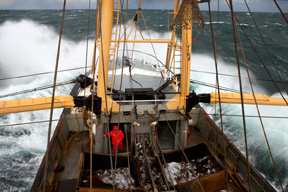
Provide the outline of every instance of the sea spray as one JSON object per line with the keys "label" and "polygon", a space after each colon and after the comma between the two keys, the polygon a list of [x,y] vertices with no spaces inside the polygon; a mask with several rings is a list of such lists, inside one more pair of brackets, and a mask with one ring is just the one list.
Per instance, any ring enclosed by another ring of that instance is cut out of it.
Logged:
{"label": "sea spray", "polygon": [[[1,11],[0,15],[0,78],[23,75],[42,72],[53,71],[55,66],[58,38],[59,25],[61,18],[61,11],[53,10],[54,11],[41,10],[37,11]],[[31,186],[46,148],[48,123],[36,124],[0,128],[0,146],[1,150],[0,159],[1,168],[0,175],[0,189],[4,191],[29,190]],[[64,24],[63,38],[60,55],[60,69],[68,69],[85,65],[87,25],[87,10],[68,10],[66,14],[70,15]],[[286,65],[288,59],[287,52],[287,24],[281,21],[279,14],[257,13],[253,14],[257,21],[284,81],[288,81]],[[258,119],[254,117],[247,117],[248,144],[251,163],[260,171],[260,173],[279,188],[279,184],[272,164],[260,124]],[[263,118],[264,125],[277,167],[284,186],[288,184],[287,157],[287,120],[280,118]],[[219,73],[237,75],[234,45],[230,40],[233,36],[230,24],[231,15],[226,12],[221,12],[220,17],[219,46]],[[215,72],[208,16],[208,12],[202,12],[207,26],[198,35],[192,49],[191,69]],[[241,31],[240,32],[249,68],[254,78],[259,78],[252,80],[256,92],[274,96],[276,90],[271,82],[257,80],[268,76],[266,72]],[[6,81],[0,81],[1,95],[30,88],[52,84],[53,75],[46,75],[33,78],[24,78]],[[171,38],[171,31],[167,32],[169,22],[165,20],[168,13],[155,10],[143,10],[144,15],[150,15],[145,20],[150,31],[151,39],[156,37],[167,39]],[[224,132],[241,151],[245,154],[243,126],[241,117],[223,116]],[[49,110],[43,111],[0,115],[1,125],[46,120],[48,119]],[[246,19],[246,13],[236,13],[242,23],[250,26],[243,26],[257,49],[263,51],[262,43],[253,26],[252,21]],[[260,106],[261,115],[280,117],[279,116],[287,117],[286,107],[276,107]],[[221,76],[220,81],[221,86],[239,90],[238,78]],[[204,73],[191,72],[191,79],[215,84],[215,76]],[[241,105],[229,104],[223,104],[223,113],[227,115],[241,115]],[[78,75],[84,73],[84,69],[79,71],[64,73],[58,76],[58,82],[74,79]],[[51,90],[46,90],[9,98],[12,99],[45,96],[51,96]],[[157,56],[165,64],[167,45],[154,44]],[[268,56],[267,52],[260,52],[260,56],[268,67],[274,79],[278,79]],[[91,26],[89,36],[89,49],[88,66],[92,60],[93,35],[95,27]],[[215,89],[197,85],[191,85],[197,94],[215,91]],[[69,94],[72,85],[57,87],[57,95]],[[219,113],[219,107],[215,109],[215,105],[202,105],[208,114]],[[136,46],[137,50],[154,54],[150,44]],[[255,108],[245,104],[245,114],[257,116]],[[243,91],[251,92],[249,82],[243,78]],[[243,59],[240,59],[241,67],[241,74],[246,77]],[[57,108],[53,118],[58,119],[62,110]],[[165,14],[162,18],[161,25],[154,19],[160,15]],[[213,25],[216,39],[217,35],[216,29],[217,23],[215,19]],[[134,15],[135,11],[128,11],[128,17]],[[219,117],[211,116],[220,125]],[[193,39],[197,35],[199,31],[193,30]],[[136,60],[141,58],[140,54],[135,56]],[[170,15],[169,21],[173,21],[173,15]],[[140,26],[143,33],[145,26]],[[55,129],[57,121],[52,125]],[[127,47],[131,49],[132,43]],[[145,38],[149,34],[145,33]],[[155,62],[154,58],[151,62]]]}

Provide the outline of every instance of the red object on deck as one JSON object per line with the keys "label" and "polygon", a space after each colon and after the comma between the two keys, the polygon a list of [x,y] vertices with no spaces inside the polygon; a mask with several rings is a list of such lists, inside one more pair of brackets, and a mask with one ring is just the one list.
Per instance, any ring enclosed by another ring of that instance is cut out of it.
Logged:
{"label": "red object on deck", "polygon": [[[110,138],[112,135],[112,141],[114,152],[114,156],[116,153],[116,145],[118,145],[118,148],[124,152],[126,150],[123,147],[122,141],[124,137],[124,136],[123,132],[119,129],[118,128],[115,124],[113,128],[113,129],[110,133]],[[117,139],[117,131],[118,133],[118,142]],[[106,131],[106,133],[108,137],[108,133]]]}

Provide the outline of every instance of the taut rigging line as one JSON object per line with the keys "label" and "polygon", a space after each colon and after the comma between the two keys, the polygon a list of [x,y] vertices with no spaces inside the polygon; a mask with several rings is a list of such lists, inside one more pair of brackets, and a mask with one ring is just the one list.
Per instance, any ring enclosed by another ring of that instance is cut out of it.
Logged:
{"label": "taut rigging line", "polygon": [[[54,87],[54,85],[46,85],[48,86],[44,86],[31,89],[25,90],[18,92],[11,93],[4,95],[0,95],[0,98],[4,98],[6,97],[13,96],[21,94],[29,93],[30,92],[42,90],[52,88]],[[60,83],[56,84],[55,86],[61,86],[69,84],[76,83],[76,79],[68,81],[67,81]]]}

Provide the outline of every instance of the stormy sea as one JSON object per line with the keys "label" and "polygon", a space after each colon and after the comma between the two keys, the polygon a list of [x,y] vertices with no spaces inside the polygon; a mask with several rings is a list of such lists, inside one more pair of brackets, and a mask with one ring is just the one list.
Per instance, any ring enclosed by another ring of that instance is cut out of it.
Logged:
{"label": "stormy sea", "polygon": [[[51,88],[38,91],[36,89],[53,84],[53,72],[55,68],[60,28],[61,24],[62,10],[0,10],[0,101],[15,99],[51,96],[52,92]],[[17,113],[0,115],[0,191],[29,191],[46,150],[48,129],[48,123],[50,110]],[[288,90],[288,26],[280,13],[253,13],[254,17],[266,43],[278,71],[277,72],[252,19],[250,14],[246,12],[237,12],[236,15],[241,24],[237,25],[252,83],[255,93],[280,98],[279,89],[285,97],[288,97],[279,77],[278,72]],[[90,13],[89,32],[88,28],[88,10],[66,10],[65,15],[61,46],[58,77],[57,82],[65,82],[74,79],[79,75],[85,73],[86,55],[87,50],[87,65],[91,67],[96,16],[94,9]],[[230,12],[212,12],[212,23],[219,70],[219,80],[220,86],[229,90],[239,90],[239,82],[233,32]],[[209,12],[202,11],[206,27],[202,30],[198,29],[193,30],[193,38],[191,62],[191,79],[195,82],[203,82],[206,84],[191,84],[190,88],[198,94],[216,92],[215,88],[206,85],[216,83],[215,68],[209,18]],[[288,113],[287,106],[260,106],[260,113],[275,162],[284,188],[288,192]],[[255,105],[244,105],[246,119],[249,159],[252,164],[277,190],[281,190],[269,153]],[[242,153],[245,154],[245,147],[241,104],[222,104],[223,122],[224,132]],[[142,10],[151,38],[157,38],[166,39],[171,38],[171,30],[169,26],[173,19],[173,15],[167,13],[167,10]],[[252,93],[245,66],[244,58],[238,42],[238,52],[240,57],[242,88],[245,93]],[[220,127],[219,109],[219,105],[200,104]],[[154,44],[158,58],[165,64],[167,45],[162,44]],[[62,95],[69,94],[74,84],[67,84],[56,88],[56,95]],[[150,44],[134,47],[139,51],[154,54]],[[54,112],[52,133],[63,110],[57,108]],[[240,26],[244,29],[260,57],[265,65],[264,67],[247,39]],[[144,36],[149,38],[141,16],[139,16],[139,24]],[[131,18],[137,10],[130,10],[122,16]],[[32,91],[22,94],[14,94],[27,90]],[[126,24],[121,25],[122,29],[128,24],[125,20]],[[134,55],[135,58],[140,59],[140,55]],[[88,38],[88,50],[86,48]],[[128,45],[131,49],[133,45]],[[271,77],[275,82],[271,82]]]}

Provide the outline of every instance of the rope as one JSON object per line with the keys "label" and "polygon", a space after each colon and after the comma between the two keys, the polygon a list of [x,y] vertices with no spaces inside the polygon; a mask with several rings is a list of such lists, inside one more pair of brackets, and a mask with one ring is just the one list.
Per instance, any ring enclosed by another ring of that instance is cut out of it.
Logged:
{"label": "rope", "polygon": [[[150,34],[145,21],[144,16],[141,9],[140,10],[141,16],[142,16],[145,27],[149,37],[149,40],[151,40]],[[161,73],[162,79],[164,77],[161,69],[159,63],[158,59],[157,59],[157,63],[159,68],[159,70]],[[156,58],[157,58],[157,57],[156,52],[154,48],[154,46],[152,42],[151,44],[152,48]]]}
{"label": "rope", "polygon": [[256,27],[266,49],[273,64],[278,76],[279,77],[282,84],[285,90],[287,95],[288,95],[288,92],[281,77],[281,75],[280,75],[275,63],[268,48],[262,35],[255,20],[251,11],[246,1],[247,0],[244,0],[244,1],[249,12],[251,16]]}
{"label": "rope", "polygon": [[[204,71],[198,70],[191,70],[189,71],[196,72],[210,74],[216,75],[215,74],[217,73]],[[263,81],[274,82],[271,80],[265,79],[255,78],[251,78],[250,76],[250,79],[254,79],[256,80]],[[220,73],[218,73],[218,75],[232,77],[237,77],[238,79],[238,76],[226,74]],[[273,81],[276,82],[281,83],[281,81]],[[288,82],[284,82],[282,83],[288,84]],[[243,76],[242,74],[242,78],[243,80]],[[247,78],[249,77],[244,77]]]}
{"label": "rope", "polygon": [[[104,67],[104,63],[103,46],[103,41],[102,30],[100,34],[101,41],[102,63],[103,75],[103,79],[104,87],[106,87],[105,74]],[[108,141],[109,139],[108,143],[109,147],[110,163],[112,172],[113,172],[113,164],[112,155],[110,139],[110,132],[109,127],[110,119],[108,122]],[[109,119],[108,114],[107,96],[107,89],[104,89],[105,97],[104,95],[105,99],[105,103],[106,109],[104,112],[106,114],[106,118]],[[113,181],[113,191],[115,191],[115,178]],[[102,17],[100,16],[101,17],[100,22],[100,28],[101,30],[102,22]],[[99,0],[96,0],[98,1],[97,6],[99,2]],[[95,78],[94,76],[96,75],[93,75],[93,78]]]}
{"label": "rope", "polygon": [[[0,125],[0,127],[8,127],[13,126],[28,125],[40,123],[46,123],[50,121],[51,120],[44,120],[42,121],[38,121],[22,123],[14,124]],[[263,120],[263,118],[272,119],[288,119],[288,117],[280,116],[261,116],[262,118]],[[234,115],[226,114],[222,114],[222,116],[231,117],[242,117],[242,115]],[[207,113],[207,115],[214,116],[218,116],[221,114],[215,113]],[[250,115],[246,115],[246,117],[253,118],[257,118],[260,116]],[[75,118],[66,118],[66,120],[75,120]],[[61,119],[54,119],[51,121],[58,121]],[[189,112],[192,114],[199,114],[197,113]],[[83,116],[86,117],[88,116]],[[173,113],[172,111],[171,113]],[[177,113],[178,115],[178,112]]]}
{"label": "rope", "polygon": [[196,176],[194,177],[198,180],[197,181],[199,184],[202,190],[202,191],[206,192],[205,191],[197,176],[194,171],[192,166],[183,149],[173,130],[171,126],[170,125],[169,120],[168,122],[166,114],[163,114],[163,116],[164,116],[171,131],[173,133],[174,137],[176,140],[183,154],[191,169],[193,176]]}
{"label": "rope", "polygon": [[[19,78],[23,78],[36,76],[49,74],[52,73],[54,73],[54,71],[52,72],[53,71],[49,72],[46,72],[34,74],[19,76],[13,77],[9,77],[0,79],[0,81],[5,80],[15,79]],[[57,71],[59,72],[57,73],[64,72],[70,71],[83,69],[83,67],[79,67],[77,68],[73,68],[61,70]],[[92,66],[90,66],[85,67],[88,68]]]}
{"label": "rope", "polygon": [[[118,127],[116,140],[117,142],[116,146],[115,161],[115,165],[113,175],[113,186],[115,185],[115,181],[117,164],[118,142],[119,133],[120,125],[120,119],[121,101],[122,100],[121,93],[123,81],[123,71],[125,60],[124,56],[125,52],[126,38],[126,29],[124,33],[123,53],[122,60],[122,64],[120,86],[119,102],[118,123],[117,125]],[[131,183],[130,168],[129,154],[128,151],[129,151],[127,133],[127,129],[125,133],[126,135],[126,140],[127,156],[129,172],[129,177],[130,183],[129,181],[130,191],[132,191]],[[127,0],[126,9],[126,22],[127,22],[128,4],[128,0]],[[123,13],[123,5],[124,3],[121,4],[121,9],[122,13],[121,18],[122,19]],[[120,36],[120,31],[119,33],[119,38]],[[118,55],[118,51],[117,49],[117,53]],[[126,122],[126,118],[125,116],[125,120]],[[122,20],[120,22],[122,23]],[[131,71],[130,74],[131,76]],[[132,64],[132,61],[131,62]]]}
{"label": "rope", "polygon": [[[240,23],[237,17],[236,16],[235,14],[234,17],[237,21],[240,27],[245,35],[247,39],[251,45],[251,46],[259,59],[262,64],[264,68],[268,74],[270,78],[274,84],[281,96],[288,106],[288,103],[284,97],[282,93],[278,87],[276,83],[273,79],[269,71],[262,60],[255,48],[252,43],[250,39],[243,28],[240,24]],[[225,0],[229,8],[231,9],[231,8],[227,0]]]}
{"label": "rope", "polygon": [[283,192],[285,192],[284,191],[279,174],[278,173],[274,159],[272,154],[268,140],[261,117],[257,102],[255,94],[253,88],[252,83],[250,79],[250,76],[246,60],[244,52],[241,41],[239,32],[237,26],[236,27],[239,39],[239,41],[244,60],[247,73],[249,81],[253,96],[257,111],[261,125],[263,132],[268,148],[275,170],[276,173],[281,187]]}
{"label": "rope", "polygon": [[76,82],[76,80],[72,80],[64,82],[54,85],[44,86],[36,88],[25,90],[18,92],[10,93],[5,95],[1,95],[0,98],[3,98],[11,96],[15,96],[21,94],[30,93],[30,92],[42,90],[52,88],[55,86],[61,86],[71,84]]}
{"label": "rope", "polygon": [[[93,148],[93,136],[92,132],[93,126],[93,115],[94,103],[95,85],[95,78],[96,64],[97,63],[93,63],[94,66],[93,71],[93,79],[92,88],[93,86],[92,93],[91,111],[91,126],[89,126],[89,130],[90,144],[90,192],[92,192],[93,183],[92,182],[92,178],[93,160],[92,156]],[[97,0],[96,7],[96,11],[97,9],[98,11],[99,0]],[[97,11],[96,12],[96,27],[97,25]],[[96,56],[96,50],[95,48],[95,53],[92,54],[95,54],[95,58]],[[89,3],[89,11],[90,9],[90,1]],[[97,47],[96,41],[95,44]],[[95,37],[95,38],[96,39],[98,37]],[[94,34],[96,35],[96,33]],[[96,62],[96,60],[94,61]]]}
{"label": "rope", "polygon": [[[228,177],[227,169],[226,150],[224,142],[224,130],[223,123],[222,110],[221,101],[219,85],[218,72],[218,66],[215,49],[214,36],[213,32],[212,19],[211,14],[210,1],[208,1],[209,14],[210,22],[211,35],[213,48],[213,52],[215,64],[216,76],[216,82],[218,93],[219,102],[220,118],[221,125],[222,139],[223,151],[224,157],[225,171],[226,177],[227,191],[229,192]],[[216,104],[215,107],[216,109]],[[215,129],[214,130],[215,132]]]}
{"label": "rope", "polygon": [[[165,167],[167,168],[168,174],[170,178],[170,180],[173,181],[170,171],[167,166],[167,163],[163,153],[162,154],[162,150],[160,146],[158,137],[157,124],[155,125],[156,131],[156,142],[158,147],[161,154],[161,156],[163,160]],[[172,183],[172,185],[175,192],[176,190],[176,189],[173,182]],[[167,186],[170,192],[170,188],[168,186],[167,184]]]}
{"label": "rope", "polygon": [[241,100],[242,115],[243,121],[244,135],[245,139],[245,143],[246,153],[248,174],[249,186],[249,191],[251,191],[252,190],[251,183],[250,166],[248,149],[247,138],[246,128],[245,115],[243,98],[242,85],[240,67],[240,65],[238,51],[236,33],[236,28],[235,30],[236,25],[234,16],[233,5],[232,0],[230,0],[230,4],[232,21],[233,30],[234,38],[235,51],[237,60],[238,72],[239,80],[239,84]]}
{"label": "rope", "polygon": [[[217,85],[215,85],[199,81],[195,80],[190,80],[190,83],[197,84],[209,87],[218,89]],[[227,88],[225,87],[219,86],[219,89],[222,90],[232,92],[239,93],[239,91],[234,89]],[[243,92],[246,93],[248,92]]]}
{"label": "rope", "polygon": [[49,127],[48,134],[47,145],[47,149],[45,155],[45,160],[46,160],[45,164],[43,180],[43,192],[47,191],[46,190],[46,180],[48,164],[49,155],[48,152],[50,141],[51,131],[53,114],[54,104],[55,91],[56,85],[57,75],[58,65],[59,63],[60,49],[62,34],[63,25],[65,12],[66,2],[66,0],[64,0],[62,15],[61,25],[59,38],[57,56],[55,69],[54,80],[54,84],[53,89],[51,106],[50,115]]}
{"label": "rope", "polygon": [[275,3],[277,7],[281,13],[284,19],[285,19],[287,23],[288,25],[288,21],[285,15],[282,11],[280,7],[276,1],[277,0],[274,0]]}

